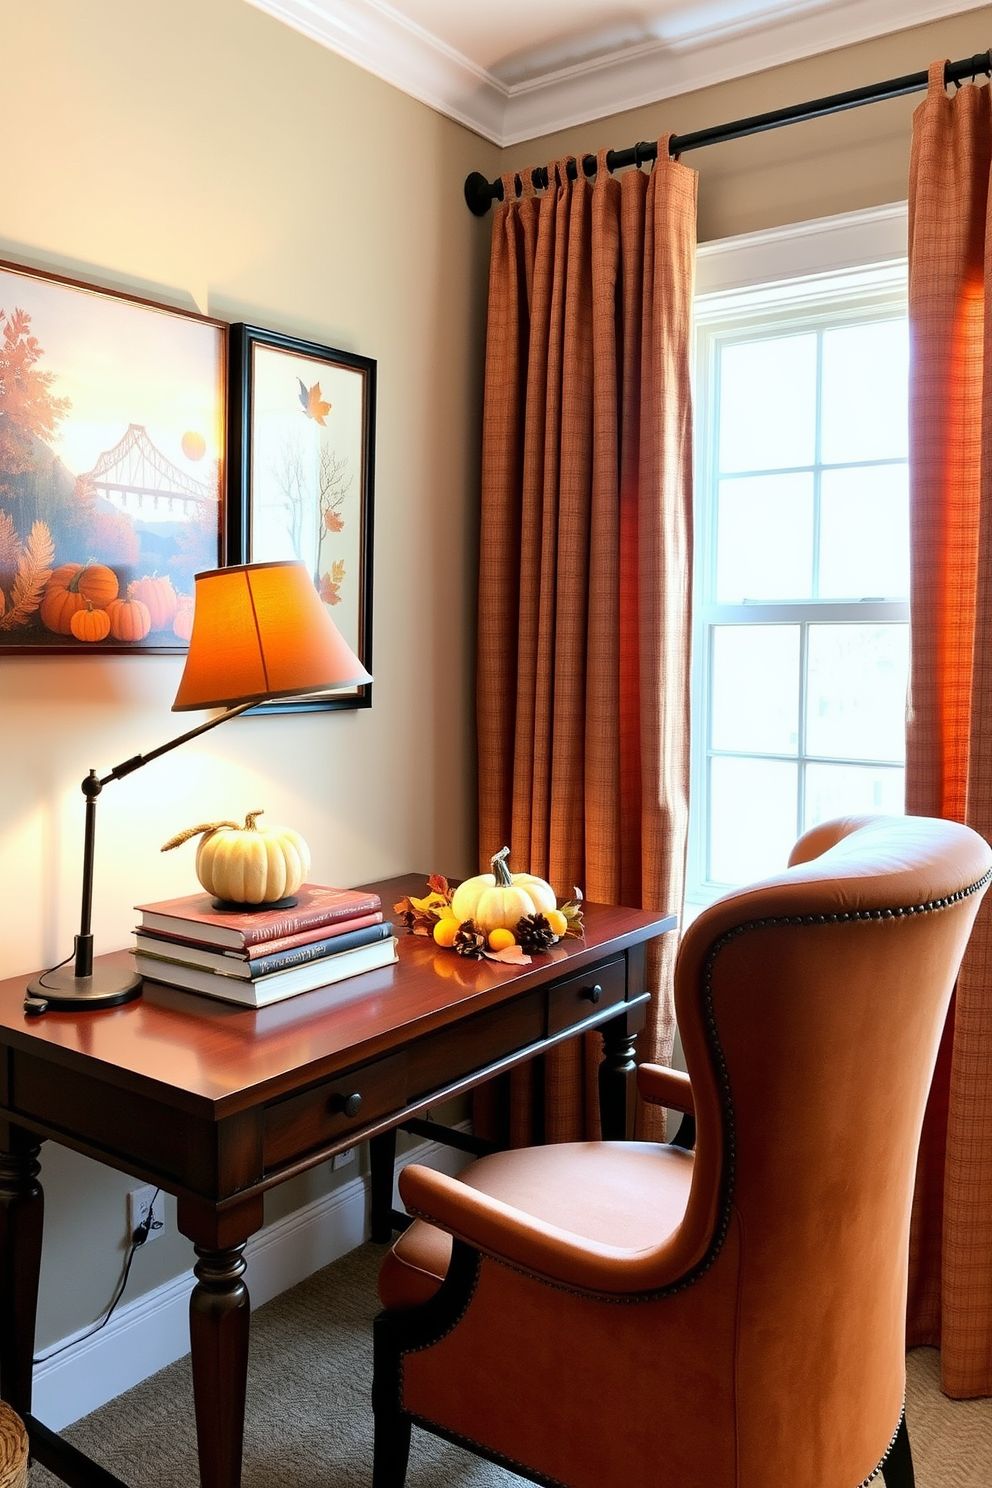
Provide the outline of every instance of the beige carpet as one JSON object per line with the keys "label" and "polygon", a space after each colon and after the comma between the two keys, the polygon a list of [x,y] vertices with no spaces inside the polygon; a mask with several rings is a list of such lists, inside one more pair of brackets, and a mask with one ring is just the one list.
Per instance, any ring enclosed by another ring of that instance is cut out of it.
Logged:
{"label": "beige carpet", "polygon": [[[253,1315],[243,1488],[368,1488],[371,1481],[371,1321],[376,1311],[375,1278],[383,1248],[365,1245],[260,1309]],[[67,1430],[69,1439],[134,1488],[192,1488],[198,1480],[188,1359],[181,1360]],[[952,1402],[940,1393],[937,1382],[937,1354],[922,1348],[909,1355],[908,1415],[919,1488],[988,1488],[992,1481],[992,1400]],[[416,1429],[407,1488],[521,1488],[522,1481]],[[57,1480],[37,1465],[30,1472],[30,1488],[57,1488]]]}

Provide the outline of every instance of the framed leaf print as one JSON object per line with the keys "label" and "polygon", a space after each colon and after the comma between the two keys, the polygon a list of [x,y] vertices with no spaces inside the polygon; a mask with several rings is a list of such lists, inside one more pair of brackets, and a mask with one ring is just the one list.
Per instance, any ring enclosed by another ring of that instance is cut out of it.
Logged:
{"label": "framed leaf print", "polygon": [[[283,559],[302,559],[340,632],[367,670],[371,671],[373,488],[376,362],[371,359],[241,323],[230,327],[229,444],[230,481],[227,514],[227,561],[232,564]],[[296,700],[259,705],[258,712],[371,707],[371,683],[358,687]]]}
{"label": "framed leaf print", "polygon": [[222,322],[9,263],[0,263],[0,657],[5,653],[183,652],[187,647],[195,572],[218,566],[221,557],[227,327]]}

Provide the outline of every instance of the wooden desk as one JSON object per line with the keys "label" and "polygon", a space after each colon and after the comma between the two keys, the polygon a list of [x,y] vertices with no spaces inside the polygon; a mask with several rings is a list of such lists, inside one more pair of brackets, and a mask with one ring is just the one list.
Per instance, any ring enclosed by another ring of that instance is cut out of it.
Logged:
{"label": "wooden desk", "polygon": [[[247,1238],[262,1226],[265,1190],[449,1097],[591,1028],[605,1035],[600,1084],[604,1136],[632,1135],[634,1042],[645,1018],[644,964],[646,941],[675,927],[675,917],[631,909],[586,905],[584,939],[567,939],[523,968],[460,957],[422,938],[400,934],[398,964],[255,1011],[146,981],[141,999],[99,1012],[23,1015],[24,976],[0,982],[0,1395],[28,1422],[33,1456],[76,1488],[119,1488],[119,1481],[31,1417],[32,1361],[44,1215],[38,1155],[46,1137],[160,1187],[178,1198],[178,1229],[194,1243],[196,1280],[190,1299],[190,1340],[202,1488],[237,1488],[240,1484],[249,1324],[244,1253]],[[374,883],[388,909],[401,894],[423,891],[423,875]]]}

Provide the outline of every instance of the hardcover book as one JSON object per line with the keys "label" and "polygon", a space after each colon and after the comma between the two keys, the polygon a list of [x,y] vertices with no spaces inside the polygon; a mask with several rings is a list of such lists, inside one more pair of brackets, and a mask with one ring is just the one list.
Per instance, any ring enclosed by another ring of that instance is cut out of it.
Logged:
{"label": "hardcover book", "polygon": [[254,1008],[261,1008],[290,997],[335,983],[398,961],[395,936],[385,939],[328,957],[250,980],[220,974],[207,969],[168,961],[134,952],[135,965],[139,973],[147,979]]}
{"label": "hardcover book", "polygon": [[176,935],[196,942],[242,950],[269,941],[381,910],[381,899],[374,893],[306,884],[297,891],[298,904],[289,910],[227,911],[215,909],[210,894],[201,893],[170,900],[135,906],[141,916],[141,928]]}
{"label": "hardcover book", "polygon": [[[221,975],[250,980],[313,961],[335,956],[347,951],[389,938],[393,933],[393,925],[380,919],[375,924],[360,928],[350,928],[352,921],[343,922],[343,932],[251,957],[229,949],[216,949],[171,937],[136,931],[135,949],[140,953],[163,961],[209,969]],[[262,952],[271,944],[281,945],[278,941],[251,948]]]}

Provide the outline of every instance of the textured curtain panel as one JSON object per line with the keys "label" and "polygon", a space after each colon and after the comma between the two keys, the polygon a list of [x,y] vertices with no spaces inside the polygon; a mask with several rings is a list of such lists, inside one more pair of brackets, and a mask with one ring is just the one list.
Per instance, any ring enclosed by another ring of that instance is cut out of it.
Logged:
{"label": "textured curtain panel", "polygon": [[[481,864],[506,843],[516,868],[547,876],[561,897],[578,885],[589,900],[679,911],[682,905],[688,793],[691,518],[690,316],[695,249],[696,173],[671,158],[664,138],[653,170],[610,175],[602,152],[595,181],[567,179],[565,159],[549,166],[549,189],[537,197],[525,171],[522,197],[509,174],[493,224],[484,418],[478,676]],[[550,1141],[594,1135],[598,1123],[594,1075],[598,1038],[549,1057],[541,1089],[533,1087],[533,1070],[515,1080],[513,1139],[530,1140],[532,1102]],[[640,1044],[642,1057],[669,1062],[674,1031],[671,983],[675,936],[652,947],[649,971],[654,1000]]]}
{"label": "textured curtain panel", "polygon": [[[915,115],[910,188],[910,257],[911,391],[912,679],[907,741],[907,811],[965,821],[992,840],[992,353],[990,321],[992,113],[989,87],[969,85],[948,97],[940,61],[931,67],[929,93]],[[992,1394],[992,926],[989,905],[980,914],[952,1004],[925,1123],[914,1212],[909,1305],[909,1342],[940,1345],[943,1390],[958,1397]]]}

